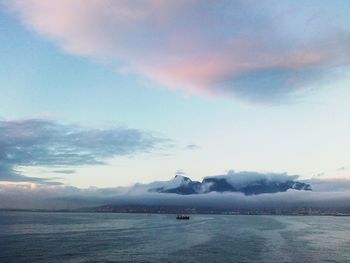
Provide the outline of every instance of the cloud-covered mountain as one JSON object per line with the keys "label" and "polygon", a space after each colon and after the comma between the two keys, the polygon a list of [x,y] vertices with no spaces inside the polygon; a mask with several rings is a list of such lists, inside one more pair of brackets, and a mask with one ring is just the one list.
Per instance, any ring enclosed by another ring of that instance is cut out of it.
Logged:
{"label": "cloud-covered mountain", "polygon": [[246,195],[256,195],[266,193],[270,193],[285,192],[290,189],[310,191],[312,190],[310,184],[295,181],[296,177],[285,174],[268,174],[252,172],[238,172],[230,171],[227,175],[223,175],[207,177],[202,180],[202,182],[197,181],[193,181],[189,178],[181,175],[176,175],[174,179],[163,183],[156,187],[151,187],[147,190],[150,192],[167,193],[172,193],[184,195],[197,194],[203,194],[213,192],[217,192],[221,193],[226,192],[238,192],[243,193]]}
{"label": "cloud-covered mountain", "polygon": [[[27,184],[0,184],[0,209],[12,208],[23,209],[69,209],[95,207],[109,205],[116,207],[136,207],[140,208],[155,207],[191,208],[216,209],[224,211],[231,211],[237,209],[288,208],[302,208],[309,207],[343,211],[350,211],[350,179],[311,179],[307,181],[300,181],[308,185],[309,182],[312,186],[312,191],[301,191],[294,189],[290,189],[284,192],[257,194],[253,195],[246,195],[241,192],[212,192],[204,194],[189,194],[185,195],[181,194],[170,193],[149,192],[148,189],[161,187],[166,185],[168,190],[173,188],[180,180],[178,179],[165,182],[154,182],[150,184],[139,184],[129,187],[99,188],[92,187],[85,189],[60,185],[51,185],[43,184],[39,185]],[[232,174],[236,174],[236,183],[241,185],[252,184],[254,174],[256,174],[258,178],[263,175],[258,173],[252,173],[243,180],[245,172],[236,173],[231,171],[226,177],[230,178]],[[267,178],[272,179],[276,182],[280,181],[284,182],[289,180],[291,176],[284,174],[275,175],[269,174]]]}

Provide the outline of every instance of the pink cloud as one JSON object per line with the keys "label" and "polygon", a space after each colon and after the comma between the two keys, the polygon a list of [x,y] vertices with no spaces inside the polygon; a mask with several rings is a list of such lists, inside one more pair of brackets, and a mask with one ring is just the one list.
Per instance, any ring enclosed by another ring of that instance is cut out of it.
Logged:
{"label": "pink cloud", "polygon": [[[326,6],[301,5],[292,1],[266,1],[262,3],[247,1],[170,1],[154,0],[122,1],[96,0],[46,0],[5,1],[6,6],[24,22],[29,28],[54,41],[67,52],[127,68],[132,72],[156,81],[170,88],[182,89],[188,92],[211,94],[232,94],[240,97],[241,90],[247,90],[245,96],[249,98],[252,89],[256,98],[257,86],[266,79],[272,79],[270,85],[264,85],[257,91],[263,93],[264,97],[286,95],[292,91],[294,86],[302,87],[318,78],[331,66],[349,65],[348,37],[337,37],[340,35],[350,36],[350,14],[341,8],[341,0],[330,7]],[[329,23],[330,18],[334,19]]]}

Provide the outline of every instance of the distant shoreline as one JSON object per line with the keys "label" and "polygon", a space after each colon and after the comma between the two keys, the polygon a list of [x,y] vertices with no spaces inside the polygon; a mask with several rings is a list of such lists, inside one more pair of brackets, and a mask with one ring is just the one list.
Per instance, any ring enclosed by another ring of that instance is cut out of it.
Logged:
{"label": "distant shoreline", "polygon": [[89,213],[102,214],[104,213],[109,214],[111,213],[118,214],[164,214],[175,215],[181,213],[181,214],[198,215],[217,215],[240,216],[297,216],[327,216],[346,217],[350,217],[350,213],[322,213],[318,214],[284,213],[277,214],[275,213],[260,213],[248,212],[244,213],[230,212],[198,212],[194,213],[178,212],[168,212],[164,211],[158,212],[149,212],[135,211],[131,212],[125,211],[98,211],[91,209],[59,209],[55,210],[47,209],[20,209],[4,208],[0,208],[0,212],[24,212],[47,213]]}

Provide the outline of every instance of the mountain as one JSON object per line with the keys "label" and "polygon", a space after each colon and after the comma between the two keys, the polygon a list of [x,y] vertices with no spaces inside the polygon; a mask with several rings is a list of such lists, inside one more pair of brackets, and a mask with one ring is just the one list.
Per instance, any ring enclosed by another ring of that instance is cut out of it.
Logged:
{"label": "mountain", "polygon": [[169,193],[173,193],[185,195],[192,194],[197,194],[201,192],[202,187],[202,183],[201,183],[197,181],[193,181],[188,177],[187,177],[180,175],[176,175],[172,181],[166,182],[163,186],[149,189],[149,192]]}
{"label": "mountain", "polygon": [[243,193],[246,195],[256,195],[266,193],[270,193],[285,192],[290,189],[299,190],[310,191],[312,190],[310,184],[294,181],[293,178],[287,178],[283,180],[279,180],[274,178],[267,178],[262,177],[247,181],[238,181],[229,176],[219,176],[207,177],[202,180],[202,182],[197,181],[193,181],[188,177],[180,175],[176,175],[173,180],[166,182],[162,185],[157,187],[148,189],[149,192],[168,193],[173,193],[182,195],[203,194],[213,192],[217,192],[221,193],[226,192],[238,192]]}

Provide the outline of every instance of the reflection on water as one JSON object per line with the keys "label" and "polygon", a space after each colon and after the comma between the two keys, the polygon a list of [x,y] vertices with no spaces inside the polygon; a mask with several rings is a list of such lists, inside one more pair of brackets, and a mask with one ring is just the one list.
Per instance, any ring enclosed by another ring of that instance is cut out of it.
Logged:
{"label": "reflection on water", "polygon": [[0,262],[153,262],[310,262],[350,262],[350,217],[321,217],[313,216],[303,217],[281,216],[231,216],[209,215],[193,215],[190,220],[176,220],[174,215],[71,213],[0,212]]}

